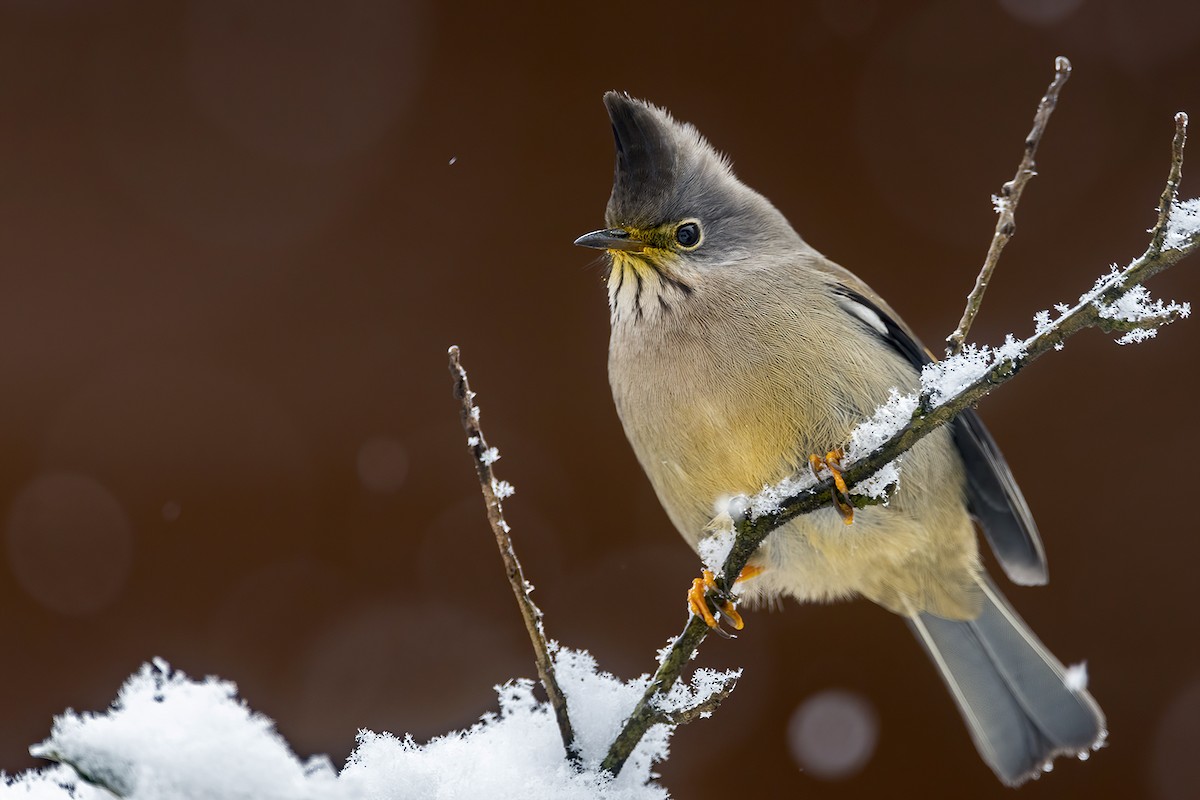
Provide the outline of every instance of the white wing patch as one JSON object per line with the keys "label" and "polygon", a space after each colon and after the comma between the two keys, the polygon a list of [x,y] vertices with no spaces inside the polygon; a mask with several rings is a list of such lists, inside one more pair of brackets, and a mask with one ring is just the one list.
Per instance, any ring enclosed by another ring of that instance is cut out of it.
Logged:
{"label": "white wing patch", "polygon": [[872,309],[850,298],[842,297],[839,302],[843,309],[868,325],[882,336],[888,336],[889,332],[887,326],[878,314]]}

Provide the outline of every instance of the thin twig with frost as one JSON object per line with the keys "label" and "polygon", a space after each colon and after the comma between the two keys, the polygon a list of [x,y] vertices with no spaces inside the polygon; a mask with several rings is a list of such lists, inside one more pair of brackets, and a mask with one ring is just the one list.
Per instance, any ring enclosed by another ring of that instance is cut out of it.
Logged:
{"label": "thin twig with frost", "polygon": [[533,647],[539,677],[554,712],[568,760],[577,766],[578,755],[565,697],[556,679],[550,647],[544,632],[542,613],[530,596],[531,586],[526,580],[512,543],[509,526],[503,516],[502,499],[513,493],[511,485],[495,478],[492,465],[499,457],[498,451],[488,445],[481,429],[479,408],[474,402],[475,393],[471,391],[465,369],[461,365],[459,347],[451,346],[448,352],[450,369],[454,383],[454,395],[460,400],[462,423],[473,458],[487,509],[488,520],[493,530],[506,572]]}
{"label": "thin twig with frost", "polygon": [[1031,131],[1025,140],[1023,156],[1013,179],[1003,184],[999,195],[992,197],[999,217],[983,266],[968,299],[964,313],[956,329],[947,339],[947,355],[954,355],[960,352],[981,305],[983,297],[1003,250],[1015,232],[1015,212],[1026,184],[1036,173],[1035,156],[1050,117],[1056,106],[1060,91],[1072,72],[1069,59],[1059,56],[1055,63],[1055,76],[1038,105]]}
{"label": "thin twig with frost", "polygon": [[723,673],[717,676],[717,683],[709,689],[707,694],[701,694],[700,698],[687,705],[677,708],[658,708],[655,722],[676,726],[686,724],[701,718],[706,718],[732,693],[741,674],[740,670]]}
{"label": "thin twig with frost", "polygon": [[[843,469],[843,479],[852,487],[872,477],[941,425],[948,422],[1047,351],[1061,349],[1063,340],[1088,327],[1126,332],[1118,341],[1127,342],[1134,331],[1150,332],[1190,313],[1188,305],[1149,303],[1141,283],[1200,248],[1200,200],[1177,200],[1188,116],[1176,114],[1170,172],[1159,202],[1158,217],[1145,252],[1123,269],[1115,269],[1103,276],[1072,306],[1058,305],[1059,317],[1051,321],[1045,312],[1037,314],[1035,334],[1022,341],[1010,340],[998,349],[967,348],[958,356],[927,366],[922,374],[922,389],[919,395],[894,398],[899,406],[912,409],[908,423],[897,429],[876,424],[871,448]],[[817,482],[799,476],[784,483],[801,488],[775,503],[780,491],[774,487],[769,508],[748,498],[741,506],[747,510],[734,523],[736,534],[717,578],[721,593],[728,597],[732,576],[738,576],[766,536],[789,521],[835,502],[833,477]],[[617,774],[646,731],[655,723],[657,697],[669,691],[711,629],[702,618],[692,615],[682,633],[660,659],[660,667],[601,764],[610,773]]]}

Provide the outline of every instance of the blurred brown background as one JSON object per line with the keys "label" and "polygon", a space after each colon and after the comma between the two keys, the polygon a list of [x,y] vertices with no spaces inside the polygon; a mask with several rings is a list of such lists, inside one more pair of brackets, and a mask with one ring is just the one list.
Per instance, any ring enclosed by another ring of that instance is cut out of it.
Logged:
{"label": "blurred brown background", "polygon": [[[980,342],[1030,330],[1034,311],[1078,296],[1108,264],[1141,253],[1167,166],[1173,111],[1200,113],[1200,4],[1102,0],[887,3],[882,1],[652,4],[102,2],[9,0],[0,6],[0,500],[4,510],[0,573],[0,769],[21,770],[58,711],[105,708],[126,676],[156,654],[184,671],[234,679],[251,706],[273,718],[301,756],[323,751],[341,763],[361,727],[426,737],[469,725],[494,705],[493,683],[533,672],[529,647],[497,558],[448,388],[446,346],[461,344],[503,476],[519,489],[507,512],[551,633],[625,678],[650,669],[654,651],[683,626],[683,591],[698,567],[658,507],[620,431],[605,381],[607,317],[600,265],[571,239],[602,224],[613,153],[600,93],[614,87],[668,106],[732,156],[740,176],[778,204],[812,244],[864,276],[932,343],[953,327],[995,224],[988,196],[1013,174],[1035,105],[1061,53],[1076,65],[1018,215],[1018,229],[974,333]],[[1189,321],[1138,347],[1121,348],[1090,332],[981,405],[1039,520],[1052,565],[1052,585],[1007,593],[1064,662],[1087,660],[1113,735],[1089,764],[1065,763],[1021,796],[1193,798],[1200,780],[1200,622],[1194,574],[1200,550],[1189,500],[1197,477],[1194,369],[1200,330]],[[752,613],[739,640],[706,644],[703,664],[746,667],[741,687],[715,718],[679,731],[662,782],[680,799],[753,791],[800,797],[1010,797],[980,761],[936,673],[898,619],[864,603],[802,608],[789,601],[781,613]],[[835,688],[852,692],[877,727],[877,747],[857,775],[826,782],[799,768],[788,743],[788,720],[806,700]],[[1155,296],[1200,300],[1197,259],[1154,281]],[[1193,165],[1183,193],[1200,194]]]}

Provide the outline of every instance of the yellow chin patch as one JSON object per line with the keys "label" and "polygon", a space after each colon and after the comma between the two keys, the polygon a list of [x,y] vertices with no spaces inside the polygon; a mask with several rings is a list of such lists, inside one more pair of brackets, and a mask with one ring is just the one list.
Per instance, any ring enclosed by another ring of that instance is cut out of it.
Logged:
{"label": "yellow chin patch", "polygon": [[648,282],[659,284],[665,279],[674,278],[674,271],[672,263],[678,257],[672,252],[648,246],[641,251],[609,250],[612,261],[612,268],[608,277],[608,287],[611,292],[619,292],[623,286]]}
{"label": "yellow chin patch", "polygon": [[639,276],[644,277],[663,267],[659,266],[664,260],[654,248],[647,247],[639,251],[615,250],[608,251],[612,258],[612,265],[613,269],[609,279],[611,283],[617,273],[623,273],[627,271]]}

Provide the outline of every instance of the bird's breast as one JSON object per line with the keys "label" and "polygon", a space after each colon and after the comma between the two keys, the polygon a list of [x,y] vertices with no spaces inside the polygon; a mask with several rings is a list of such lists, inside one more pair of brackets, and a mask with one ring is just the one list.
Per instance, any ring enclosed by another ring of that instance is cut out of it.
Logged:
{"label": "bird's breast", "polygon": [[610,379],[616,404],[629,441],[674,524],[693,546],[699,539],[719,497],[742,493],[752,493],[797,471],[810,452],[824,451],[845,441],[854,423],[861,418],[837,366],[837,351],[784,330],[761,330],[730,313],[728,319],[712,314],[694,323],[683,319],[677,327],[643,325],[614,330],[610,348]]}

